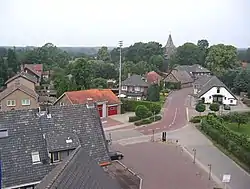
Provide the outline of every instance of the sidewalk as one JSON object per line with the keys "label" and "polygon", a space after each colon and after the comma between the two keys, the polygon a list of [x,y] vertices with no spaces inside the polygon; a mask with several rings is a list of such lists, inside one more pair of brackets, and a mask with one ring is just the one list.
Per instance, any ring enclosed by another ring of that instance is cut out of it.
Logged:
{"label": "sidewalk", "polygon": [[212,144],[210,140],[209,140],[199,131],[194,127],[190,125],[190,126],[184,128],[176,132],[169,133],[169,136],[179,139],[181,145],[186,148],[189,152],[193,154],[193,149],[196,149],[196,159],[202,163],[204,167],[208,167],[208,163],[212,165],[212,173],[216,180],[222,180],[223,174],[231,174],[231,182],[227,185],[227,189],[250,189],[250,175],[240,168],[237,164],[224,154]]}

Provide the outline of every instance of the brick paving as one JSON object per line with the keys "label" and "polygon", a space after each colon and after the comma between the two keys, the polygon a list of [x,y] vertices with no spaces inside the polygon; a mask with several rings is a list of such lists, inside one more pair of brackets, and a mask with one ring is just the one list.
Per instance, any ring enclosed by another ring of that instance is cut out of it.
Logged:
{"label": "brick paving", "polygon": [[106,128],[116,126],[123,124],[123,123],[108,117],[107,118],[103,118],[102,121],[103,123],[102,124],[104,128]]}
{"label": "brick paving", "polygon": [[192,159],[186,153],[182,151],[180,147],[175,147],[177,146],[158,143],[146,142],[148,143],[140,143],[131,145],[121,146],[117,144],[111,147],[124,152],[125,157],[122,161],[127,167],[131,169],[136,173],[143,179],[143,189],[212,189],[216,186],[214,182],[208,180],[208,174],[196,165],[192,163]]}

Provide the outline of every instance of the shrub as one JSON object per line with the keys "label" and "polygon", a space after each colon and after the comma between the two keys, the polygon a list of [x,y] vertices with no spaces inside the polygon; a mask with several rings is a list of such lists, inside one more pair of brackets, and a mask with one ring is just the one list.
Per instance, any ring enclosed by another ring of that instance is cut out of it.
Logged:
{"label": "shrub", "polygon": [[149,119],[145,119],[138,121],[134,123],[136,126],[144,125],[152,123],[153,122]]}
{"label": "shrub", "polygon": [[150,106],[150,111],[154,113],[155,114],[159,114],[161,110],[161,108],[160,104],[152,103]]}
{"label": "shrub", "polygon": [[152,122],[161,120],[162,118],[162,116],[158,115],[154,116],[153,116],[149,118]]}
{"label": "shrub", "polygon": [[153,111],[151,109],[151,108],[153,105],[154,104],[160,105],[159,104],[158,102],[142,101],[127,100],[123,99],[122,102],[122,109],[123,107],[125,111],[128,112],[135,112],[137,106],[142,105],[146,106],[152,113]]}
{"label": "shrub", "polygon": [[140,118],[136,116],[130,116],[129,118],[129,122],[133,122],[141,120],[140,119]]}
{"label": "shrub", "polygon": [[145,106],[144,105],[141,105],[137,106],[137,107],[135,111],[136,116],[140,118],[140,119],[147,118],[149,113],[149,109]]}
{"label": "shrub", "polygon": [[204,116],[195,116],[191,118],[190,121],[192,123],[200,123],[200,122],[203,117]]}
{"label": "shrub", "polygon": [[203,104],[202,103],[198,103],[195,108],[196,111],[200,113],[201,116],[201,113],[205,111],[206,110],[206,106]]}
{"label": "shrub", "polygon": [[212,103],[211,105],[210,103],[209,109],[214,112],[215,112],[219,111],[220,105],[221,104],[216,103]]}

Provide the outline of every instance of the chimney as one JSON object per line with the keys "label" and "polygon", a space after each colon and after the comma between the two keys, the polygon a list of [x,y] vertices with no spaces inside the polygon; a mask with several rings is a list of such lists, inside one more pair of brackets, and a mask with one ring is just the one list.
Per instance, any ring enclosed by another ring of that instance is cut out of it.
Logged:
{"label": "chimney", "polygon": [[95,107],[94,102],[92,98],[87,98],[87,103],[86,104],[87,108],[94,108]]}
{"label": "chimney", "polygon": [[128,78],[131,77],[131,73],[128,73]]}
{"label": "chimney", "polygon": [[48,108],[46,108],[46,112],[47,118],[51,118],[51,116],[50,109]]}

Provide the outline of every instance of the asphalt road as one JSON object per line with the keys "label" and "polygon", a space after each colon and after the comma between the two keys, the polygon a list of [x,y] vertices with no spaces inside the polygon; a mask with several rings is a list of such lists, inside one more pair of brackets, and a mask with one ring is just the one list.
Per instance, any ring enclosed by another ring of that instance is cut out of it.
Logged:
{"label": "asphalt road", "polygon": [[187,96],[192,93],[192,88],[185,88],[180,90],[172,92],[168,97],[167,100],[164,105],[164,113],[163,117],[161,121],[154,124],[143,127],[137,128],[136,130],[144,134],[145,135],[150,135],[154,132],[154,133],[158,133],[163,131],[167,131],[174,130],[180,128],[184,126],[188,123],[187,118],[187,110],[190,105],[190,98]]}

